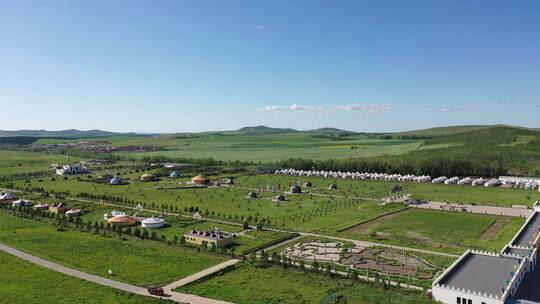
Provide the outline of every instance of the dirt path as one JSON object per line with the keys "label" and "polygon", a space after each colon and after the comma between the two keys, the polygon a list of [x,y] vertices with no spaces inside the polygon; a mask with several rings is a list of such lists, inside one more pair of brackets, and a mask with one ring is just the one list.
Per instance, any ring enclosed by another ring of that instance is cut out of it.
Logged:
{"label": "dirt path", "polygon": [[482,240],[491,240],[495,238],[501,229],[503,229],[505,225],[509,223],[511,219],[507,218],[498,218],[493,224],[480,235],[479,239]]}
{"label": "dirt path", "polygon": [[[32,263],[49,269],[58,272],[74,277],[101,285],[113,288],[127,292],[144,296],[155,297],[149,294],[148,293],[146,288],[141,287],[105,278],[70,268],[26,253],[17,249],[5,245],[0,243],[0,250]],[[179,303],[202,304],[231,304],[231,303],[223,301],[206,298],[194,295],[173,292],[169,292],[170,297],[157,297],[164,299],[172,300]]]}
{"label": "dirt path", "polygon": [[167,285],[163,287],[166,293],[169,293],[176,288],[189,284],[200,279],[218,272],[234,265],[241,261],[237,259],[232,259],[201,271],[192,275],[172,283]]}

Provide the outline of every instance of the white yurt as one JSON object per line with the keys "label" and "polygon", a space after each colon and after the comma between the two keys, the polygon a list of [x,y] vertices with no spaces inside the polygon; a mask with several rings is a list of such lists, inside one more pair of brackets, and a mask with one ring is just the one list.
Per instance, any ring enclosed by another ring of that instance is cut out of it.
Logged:
{"label": "white yurt", "polygon": [[156,217],[152,216],[152,217],[146,219],[141,222],[141,226],[145,228],[159,228],[164,226],[165,222],[164,220],[158,217]]}

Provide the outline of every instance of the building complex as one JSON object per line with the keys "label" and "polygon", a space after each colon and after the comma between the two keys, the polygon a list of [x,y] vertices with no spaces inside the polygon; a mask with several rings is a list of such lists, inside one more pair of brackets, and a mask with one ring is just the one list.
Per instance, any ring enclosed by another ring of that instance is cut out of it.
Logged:
{"label": "building complex", "polygon": [[445,304],[527,304],[540,303],[540,272],[537,268],[538,246],[540,242],[540,200],[534,204],[534,211],[511,241],[498,253],[481,252],[468,250],[434,281],[432,290],[434,299]]}

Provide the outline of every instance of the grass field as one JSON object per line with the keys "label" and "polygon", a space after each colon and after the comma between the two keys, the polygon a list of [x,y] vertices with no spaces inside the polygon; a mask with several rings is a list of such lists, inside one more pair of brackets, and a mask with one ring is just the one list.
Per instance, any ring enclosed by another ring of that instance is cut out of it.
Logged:
{"label": "grass field", "polygon": [[395,140],[369,139],[364,136],[350,136],[342,138],[333,138],[321,137],[303,134],[281,134],[260,136],[248,135],[226,136],[209,136],[189,138],[173,138],[168,136],[156,137],[114,137],[110,139],[113,145],[151,145],[166,147],[167,151],[160,151],[145,153],[121,152],[117,154],[138,158],[143,156],[160,155],[171,157],[194,157],[198,158],[211,157],[219,160],[264,161],[276,161],[293,157],[315,159],[357,157],[367,157],[383,155],[400,155],[414,150],[423,144],[423,140]]}
{"label": "grass field", "polygon": [[242,264],[235,269],[221,275],[181,287],[179,291],[230,301],[240,304],[271,303],[295,304],[306,303],[318,303],[331,293],[338,292],[344,294],[349,304],[380,304],[384,303],[391,304],[395,303],[414,304],[432,303],[421,294],[395,289],[389,289],[383,290],[375,285],[350,281],[346,279],[332,278],[325,275],[291,269],[283,269],[273,266],[266,268],[257,268],[249,264]]}
{"label": "grass field", "polygon": [[157,285],[171,282],[194,273],[225,260],[226,257],[211,254],[176,246],[168,246],[162,243],[148,240],[142,241],[132,239],[128,240],[96,234],[71,230],[65,231],[58,231],[54,226],[47,222],[24,219],[0,212],[0,242],[43,258],[49,259],[64,265],[101,276],[108,277],[107,270],[112,269],[114,274],[112,278],[143,286]]}
{"label": "grass field", "polygon": [[[217,230],[230,233],[238,233],[244,230],[241,225],[232,225],[221,223],[211,222],[178,216],[168,215],[160,215],[167,222],[168,226],[158,229],[148,229],[149,233],[154,232],[160,236],[164,236],[169,240],[173,240],[174,237],[181,238],[184,234],[194,230],[202,230],[204,231]],[[82,220],[85,222],[102,222],[106,225],[103,215],[113,210],[122,211],[129,215],[135,215],[141,217],[157,216],[155,212],[142,212],[127,208],[123,208],[107,206],[103,206],[93,203],[70,200],[62,200],[51,198],[45,199],[36,197],[35,200],[50,204],[61,201],[66,202],[71,208],[79,208],[83,210]],[[254,248],[284,237],[290,234],[284,232],[268,231],[249,231],[236,237],[232,246],[234,250],[235,254],[241,254]]]}
{"label": "grass field", "polygon": [[[380,214],[400,208],[395,205],[380,206],[371,201],[353,200],[343,197],[339,197],[303,194],[295,195],[287,195],[286,203],[278,204],[272,201],[277,193],[263,192],[258,199],[247,199],[246,195],[253,185],[245,182],[245,179],[239,179],[237,187],[231,188],[218,188],[171,190],[157,190],[155,186],[170,185],[167,179],[160,182],[140,183],[133,177],[132,183],[128,185],[116,186],[88,182],[86,177],[81,177],[81,182],[75,178],[50,180],[52,179],[32,180],[29,185],[26,181],[19,180],[14,184],[23,189],[34,187],[42,188],[48,191],[63,192],[71,196],[77,196],[83,193],[91,193],[103,195],[108,195],[144,203],[148,206],[165,204],[170,205],[182,211],[187,207],[197,206],[204,215],[207,209],[210,216],[240,222],[242,217],[251,218],[250,222],[255,225],[256,219],[266,219],[273,225],[281,228],[298,229],[309,231],[319,231],[344,227],[355,224]],[[366,187],[365,193],[372,191]],[[321,190],[321,194],[325,194],[325,190]]]}
{"label": "grass field", "polygon": [[460,254],[467,248],[472,248],[499,252],[519,229],[525,219],[465,213],[456,213],[432,210],[414,209],[404,211],[383,217],[351,228],[338,235],[359,239],[365,239],[397,245],[442,251]]}
{"label": "grass field", "polygon": [[171,303],[167,301],[135,295],[81,280],[38,266],[3,252],[0,252],[0,264],[9,267],[2,267],[2,274],[0,277],[0,303],[11,304],[41,303],[44,304],[61,304],[82,303],[86,304],[117,303],[143,304],[160,303]]}
{"label": "grass field", "polygon": [[[399,182],[368,180],[349,180],[315,177],[300,177],[276,175],[261,175],[254,177],[239,177],[236,184],[240,186],[256,188],[261,185],[273,184],[285,186],[291,183],[310,181],[316,189],[311,192],[332,195],[338,195],[350,197],[377,198],[385,197],[390,195],[392,187],[397,184],[402,186],[404,194],[412,194],[412,198],[444,202],[448,202],[496,206],[507,207],[514,205],[525,205],[531,207],[535,200],[540,200],[540,192],[531,190],[479,187],[425,183]],[[337,191],[331,191],[326,189],[330,183],[335,183],[339,186]]]}
{"label": "grass field", "polygon": [[477,187],[453,185],[447,185],[423,183],[418,183],[410,185],[410,191],[412,198],[442,202],[447,202],[505,207],[510,207],[513,205],[524,205],[530,207],[536,200],[540,200],[540,192],[532,190],[510,189],[499,188]]}
{"label": "grass field", "polygon": [[51,164],[69,161],[78,161],[78,158],[59,155],[48,154],[36,152],[0,150],[0,176],[5,175],[43,171],[49,169]]}

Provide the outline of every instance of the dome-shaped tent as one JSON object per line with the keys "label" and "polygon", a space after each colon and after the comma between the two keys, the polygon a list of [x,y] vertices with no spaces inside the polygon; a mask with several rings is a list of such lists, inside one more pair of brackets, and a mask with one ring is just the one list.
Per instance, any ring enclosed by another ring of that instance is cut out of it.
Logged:
{"label": "dome-shaped tent", "polygon": [[207,185],[210,181],[207,177],[201,174],[198,175],[192,178],[192,184],[195,185]]}
{"label": "dome-shaped tent", "polygon": [[119,226],[129,226],[133,225],[137,223],[137,219],[134,217],[129,216],[125,215],[119,215],[109,218],[107,221],[109,224]]}
{"label": "dome-shaped tent", "polygon": [[300,187],[296,185],[291,187],[290,188],[290,192],[293,193],[301,193],[302,191]]}
{"label": "dome-shaped tent", "polygon": [[181,173],[177,171],[172,171],[174,172],[171,172],[169,176],[171,177],[169,178],[177,178],[181,177]]}
{"label": "dome-shaped tent", "polygon": [[146,219],[141,222],[141,226],[145,228],[159,228],[164,226],[165,222],[164,220],[158,217],[151,217]]}
{"label": "dome-shaped tent", "polygon": [[149,182],[153,180],[154,176],[150,173],[146,173],[144,174],[140,177],[140,180],[143,182]]}

